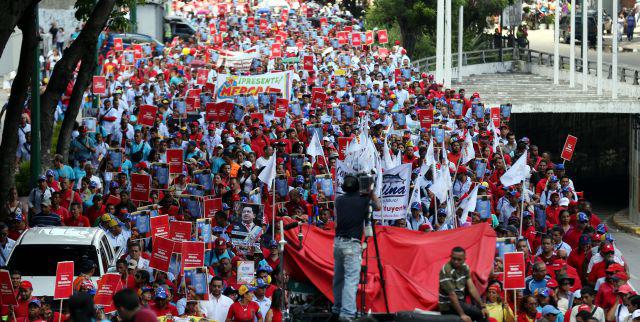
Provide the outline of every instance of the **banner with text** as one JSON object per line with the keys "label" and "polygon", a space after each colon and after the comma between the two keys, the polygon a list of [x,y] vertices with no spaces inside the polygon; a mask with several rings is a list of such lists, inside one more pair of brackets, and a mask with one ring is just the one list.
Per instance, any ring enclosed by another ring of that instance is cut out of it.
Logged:
{"label": "banner with text", "polygon": [[405,218],[407,212],[407,208],[409,200],[409,192],[411,177],[411,164],[403,164],[384,171],[382,182],[382,191],[381,195],[382,211],[374,212],[373,217],[375,219],[390,220]]}
{"label": "banner with text", "polygon": [[215,89],[215,97],[217,101],[232,101],[236,95],[244,94],[253,95],[257,95],[260,93],[281,93],[283,98],[290,98],[292,79],[292,71],[269,73],[259,75],[243,76],[224,74],[219,74],[216,80]]}

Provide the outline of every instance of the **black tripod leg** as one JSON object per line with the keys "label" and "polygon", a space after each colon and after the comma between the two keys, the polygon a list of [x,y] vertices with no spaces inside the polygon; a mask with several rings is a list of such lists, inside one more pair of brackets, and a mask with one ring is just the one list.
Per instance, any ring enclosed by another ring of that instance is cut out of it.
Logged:
{"label": "black tripod leg", "polygon": [[370,225],[372,228],[374,245],[376,253],[376,260],[380,275],[380,281],[383,293],[383,295],[385,303],[386,313],[390,313],[389,307],[384,276],[382,263],[381,262],[381,255],[379,250],[377,238],[377,234],[375,228],[375,224]]}

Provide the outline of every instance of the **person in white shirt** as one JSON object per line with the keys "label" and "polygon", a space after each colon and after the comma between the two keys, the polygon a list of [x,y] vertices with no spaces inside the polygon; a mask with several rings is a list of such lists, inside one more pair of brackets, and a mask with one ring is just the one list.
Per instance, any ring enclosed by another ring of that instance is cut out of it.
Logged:
{"label": "person in white shirt", "polygon": [[273,155],[274,151],[272,146],[265,146],[264,151],[265,154],[256,160],[256,169],[259,169],[266,166],[269,159],[272,155]]}
{"label": "person in white shirt", "polygon": [[119,223],[115,220],[111,220],[109,223],[109,230],[106,234],[108,240],[112,247],[116,252],[120,249],[125,249],[127,245],[127,236],[123,233],[122,228]]}
{"label": "person in white shirt", "polygon": [[10,254],[16,243],[13,239],[8,238],[8,226],[4,223],[0,222],[0,266],[6,266]]}
{"label": "person in white shirt", "polygon": [[257,278],[257,287],[254,293],[253,301],[257,303],[260,308],[260,312],[268,312],[271,306],[271,299],[265,296],[266,289],[269,285],[261,278]]}
{"label": "person in white shirt", "polygon": [[207,301],[199,301],[199,309],[209,320],[226,321],[227,315],[230,307],[234,301],[230,298],[222,294],[223,284],[223,280],[218,276],[214,276],[210,283],[210,299]]}
{"label": "person in white shirt", "polygon": [[605,322],[605,315],[603,309],[594,305],[595,296],[596,292],[592,287],[588,286],[584,286],[580,291],[580,297],[582,300],[583,304],[574,306],[571,310],[570,318],[569,322],[576,322],[576,316],[581,309],[588,309],[592,316],[600,322]]}

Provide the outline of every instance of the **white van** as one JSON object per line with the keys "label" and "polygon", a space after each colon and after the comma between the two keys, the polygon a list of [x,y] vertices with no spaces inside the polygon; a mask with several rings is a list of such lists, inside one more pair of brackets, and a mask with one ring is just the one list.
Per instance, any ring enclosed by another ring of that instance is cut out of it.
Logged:
{"label": "white van", "polygon": [[18,270],[22,275],[22,279],[32,282],[34,296],[53,296],[57,263],[64,261],[74,261],[74,276],[78,276],[81,263],[85,260],[92,260],[98,267],[92,279],[95,286],[98,278],[108,272],[114,272],[116,263],[120,254],[115,253],[108,241],[107,237],[102,229],[98,228],[66,227],[37,227],[26,230],[17,241],[8,259],[8,266],[10,270]]}

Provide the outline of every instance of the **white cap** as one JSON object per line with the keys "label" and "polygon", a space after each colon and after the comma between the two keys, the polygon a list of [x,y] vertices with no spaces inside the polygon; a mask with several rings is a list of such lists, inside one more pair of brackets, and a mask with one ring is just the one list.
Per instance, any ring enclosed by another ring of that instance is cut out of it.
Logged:
{"label": "white cap", "polygon": [[640,309],[636,309],[632,314],[631,316],[633,320],[634,319],[635,319],[640,317]]}
{"label": "white cap", "polygon": [[249,168],[253,167],[252,166],[252,163],[249,161],[244,161],[242,164],[242,166]]}
{"label": "white cap", "polygon": [[230,143],[235,143],[235,139],[233,137],[229,137],[228,139],[227,137],[227,142]]}
{"label": "white cap", "polygon": [[323,141],[329,141],[330,142],[331,141],[330,138],[325,136],[324,138],[323,136]]}
{"label": "white cap", "polygon": [[559,200],[559,206],[568,206],[569,204],[570,203],[568,198],[564,197]]}

